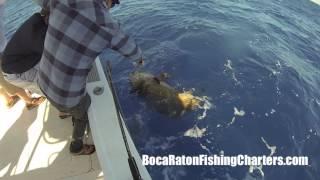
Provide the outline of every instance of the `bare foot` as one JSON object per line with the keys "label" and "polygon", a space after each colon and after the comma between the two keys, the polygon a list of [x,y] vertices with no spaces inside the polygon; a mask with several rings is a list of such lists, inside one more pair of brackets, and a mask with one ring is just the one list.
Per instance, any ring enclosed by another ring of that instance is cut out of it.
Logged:
{"label": "bare foot", "polygon": [[38,106],[43,102],[47,99],[46,98],[42,96],[43,97],[36,98],[32,98],[32,99],[31,103],[27,103],[26,107],[28,110],[32,110],[34,108]]}
{"label": "bare foot", "polygon": [[7,104],[7,108],[9,108],[9,109],[13,107],[19,100],[20,98],[17,96],[11,96]]}

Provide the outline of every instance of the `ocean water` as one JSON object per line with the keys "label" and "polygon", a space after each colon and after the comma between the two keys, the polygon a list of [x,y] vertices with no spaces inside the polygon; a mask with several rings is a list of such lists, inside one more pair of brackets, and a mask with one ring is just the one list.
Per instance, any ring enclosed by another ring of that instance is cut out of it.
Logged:
{"label": "ocean water", "polygon": [[[202,154],[211,155],[215,154],[234,155],[242,154],[255,155],[268,155],[272,152],[274,156],[308,156],[310,165],[305,167],[271,166],[251,169],[247,166],[237,167],[217,166],[147,166],[151,176],[156,180],[320,180],[320,174],[320,6],[310,0],[272,0],[268,1],[248,0],[204,0],[200,1],[184,0],[143,0],[139,1],[123,0],[120,6],[113,8],[112,13],[127,33],[134,37],[143,50],[146,64],[143,70],[158,74],[165,71],[170,74],[169,84],[180,90],[192,90],[195,95],[206,98],[206,107],[187,113],[177,120],[158,113],[147,105],[144,99],[130,92],[128,76],[134,69],[128,61],[111,51],[104,52],[101,56],[103,62],[110,60],[113,66],[114,80],[124,112],[127,125],[140,153],[152,155],[197,155]],[[18,26],[38,8],[31,1],[19,0],[11,0],[7,2],[6,21],[6,34],[9,39]]]}

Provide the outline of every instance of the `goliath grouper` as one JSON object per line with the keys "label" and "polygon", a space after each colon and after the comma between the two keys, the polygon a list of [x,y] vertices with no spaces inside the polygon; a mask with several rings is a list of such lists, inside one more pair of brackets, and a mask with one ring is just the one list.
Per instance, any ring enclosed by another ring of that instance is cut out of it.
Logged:
{"label": "goliath grouper", "polygon": [[180,92],[175,89],[165,82],[164,80],[166,76],[163,73],[161,77],[157,77],[149,73],[143,72],[137,72],[131,73],[129,78],[132,88],[133,92],[137,92],[140,96],[146,97],[148,103],[150,103],[155,109],[161,113],[169,115],[171,117],[178,117],[182,115],[186,111],[194,109],[199,106],[200,101],[193,96],[190,92]]}

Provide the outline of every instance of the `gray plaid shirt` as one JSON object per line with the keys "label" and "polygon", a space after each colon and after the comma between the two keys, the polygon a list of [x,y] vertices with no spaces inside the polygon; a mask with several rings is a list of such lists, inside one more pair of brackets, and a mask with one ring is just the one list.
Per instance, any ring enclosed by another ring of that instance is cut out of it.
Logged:
{"label": "gray plaid shirt", "polygon": [[106,48],[110,48],[133,60],[137,60],[141,59],[141,51],[134,41],[122,32],[118,24],[113,21],[103,0],[40,0],[39,4],[50,8],[49,26],[45,40],[44,50],[40,64],[38,84],[48,99],[59,105],[66,107],[72,107],[78,104],[83,96],[86,94],[86,80],[92,64],[97,56]]}

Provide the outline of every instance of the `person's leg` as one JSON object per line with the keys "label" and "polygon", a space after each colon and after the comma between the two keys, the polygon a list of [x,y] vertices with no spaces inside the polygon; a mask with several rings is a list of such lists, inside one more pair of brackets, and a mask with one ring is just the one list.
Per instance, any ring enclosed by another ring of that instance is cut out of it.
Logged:
{"label": "person's leg", "polygon": [[1,87],[0,88],[0,95],[2,98],[3,99],[5,100],[3,101],[9,102],[10,98],[10,97],[5,90]]}
{"label": "person's leg", "polygon": [[23,89],[23,88],[28,86],[25,84],[31,84],[27,82],[26,83],[22,81],[18,79],[13,80],[14,83],[19,85],[17,86],[9,82],[4,79],[2,79],[2,89],[0,92],[1,94],[1,91],[3,95],[2,97],[8,102],[7,105],[9,107],[13,106],[19,99],[20,98],[26,103],[26,107],[29,111],[30,110],[44,102],[46,98],[43,96],[34,98],[31,95],[27,90]]}
{"label": "person's leg", "polygon": [[1,98],[4,103],[5,103],[4,105],[8,107],[6,108],[10,108],[16,104],[17,101],[18,103],[19,97],[15,96],[10,96],[4,88],[0,87],[0,100]]}
{"label": "person's leg", "polygon": [[16,94],[18,96],[29,106],[37,106],[41,104],[46,98],[42,96],[37,98],[33,98],[31,95],[31,94],[28,93],[24,90],[23,89],[19,90]]}
{"label": "person's leg", "polygon": [[20,97],[24,102],[28,104],[32,103],[32,98],[25,92],[26,91],[22,89],[20,90],[17,92],[16,91],[16,95]]}
{"label": "person's leg", "polygon": [[95,151],[94,146],[88,146],[90,145],[83,144],[83,140],[84,134],[88,124],[88,117],[87,112],[91,102],[90,95],[86,94],[79,103],[79,104],[74,107],[70,108],[65,108],[55,104],[51,102],[58,110],[62,112],[71,114],[72,116],[72,120],[74,124],[72,137],[72,141],[70,145],[70,152],[76,154],[88,155],[93,153]]}
{"label": "person's leg", "polygon": [[38,75],[39,65],[37,65],[25,72],[20,74],[6,74],[5,79],[7,81],[12,84],[16,86],[37,94],[43,96],[43,94],[39,87],[37,83],[38,77]]}
{"label": "person's leg", "polygon": [[83,139],[84,133],[86,129],[88,122],[88,117],[87,112],[89,107],[91,103],[91,100],[88,94],[80,101],[80,102],[78,106],[74,107],[71,111],[72,118],[74,125],[72,137],[73,139],[70,145],[70,152],[74,153],[78,153],[82,150],[83,146]]}

